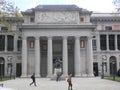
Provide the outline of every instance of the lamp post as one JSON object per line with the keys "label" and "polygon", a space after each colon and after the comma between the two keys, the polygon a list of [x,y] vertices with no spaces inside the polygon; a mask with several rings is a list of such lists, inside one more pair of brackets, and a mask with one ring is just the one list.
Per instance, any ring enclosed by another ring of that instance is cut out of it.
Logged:
{"label": "lamp post", "polygon": [[0,69],[1,73],[0,71],[1,75],[1,80],[2,82],[3,73],[3,69],[2,71],[3,67],[2,69],[3,65],[3,61],[2,60],[0,61],[1,71]]}
{"label": "lamp post", "polygon": [[10,65],[10,77],[12,80],[12,62]]}
{"label": "lamp post", "polygon": [[102,64],[101,67],[102,65],[102,70],[101,79],[104,79],[104,62],[102,60]]}

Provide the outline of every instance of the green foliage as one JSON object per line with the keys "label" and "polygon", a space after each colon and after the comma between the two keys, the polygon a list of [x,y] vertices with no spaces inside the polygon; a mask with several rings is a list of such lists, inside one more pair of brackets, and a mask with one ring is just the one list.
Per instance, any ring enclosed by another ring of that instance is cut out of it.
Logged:
{"label": "green foliage", "polygon": [[8,26],[8,30],[11,30],[11,22],[7,20],[3,19],[7,17],[7,18],[10,17],[8,18],[15,17],[20,20],[23,20],[23,18],[21,14],[20,15],[18,7],[14,6],[14,3],[6,0],[0,0],[0,24],[2,24],[6,26],[7,28]]}
{"label": "green foliage", "polygon": [[4,77],[3,76],[2,81],[0,77],[0,82],[3,81],[11,80],[10,79],[10,77]]}
{"label": "green foliage", "polygon": [[120,12],[120,0],[113,0],[113,4],[116,6],[115,10],[116,8],[117,12]]}
{"label": "green foliage", "polygon": [[[114,81],[113,78],[114,77],[105,77],[105,79]],[[115,81],[120,82],[120,77],[115,77]]]}
{"label": "green foliage", "polygon": [[20,10],[16,7],[15,7],[13,3],[5,0],[0,0],[0,16],[15,16],[15,14]]}

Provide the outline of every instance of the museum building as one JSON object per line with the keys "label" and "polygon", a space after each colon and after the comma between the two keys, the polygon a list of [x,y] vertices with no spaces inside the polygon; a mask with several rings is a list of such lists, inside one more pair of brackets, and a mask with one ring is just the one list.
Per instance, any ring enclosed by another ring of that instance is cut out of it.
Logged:
{"label": "museum building", "polygon": [[94,13],[85,9],[79,7],[75,5],[39,5],[34,8],[29,9],[21,13],[24,17],[24,21],[23,23],[20,21],[14,22],[14,18],[12,21],[12,30],[8,32],[3,30],[5,30],[1,24],[0,47],[0,62],[1,60],[0,67],[1,71],[0,74],[5,76],[9,76],[10,74],[14,75],[18,77],[29,77],[33,73],[35,73],[36,77],[50,77],[55,76],[56,72],[60,72],[64,77],[71,73],[75,77],[91,77],[100,75],[102,69],[104,69],[103,73],[107,76],[112,75],[113,71],[113,64],[116,74],[120,67],[120,31],[119,33],[120,27],[120,22],[119,24],[120,18],[119,13]]}

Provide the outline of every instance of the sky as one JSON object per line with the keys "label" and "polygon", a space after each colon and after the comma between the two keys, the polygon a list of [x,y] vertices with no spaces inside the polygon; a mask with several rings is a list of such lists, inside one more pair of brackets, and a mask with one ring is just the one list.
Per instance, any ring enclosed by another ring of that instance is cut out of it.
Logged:
{"label": "sky", "polygon": [[9,0],[14,3],[16,7],[17,6],[20,10],[20,11],[24,11],[28,9],[33,8],[38,5],[40,4],[43,5],[47,5],[45,4],[49,5],[47,4],[52,5],[50,4],[55,5],[53,4],[63,5],[68,4],[66,5],[73,4],[74,4],[80,7],[81,8],[87,9],[87,10],[95,12],[114,12],[115,11],[115,7],[112,2],[114,1],[112,0]]}

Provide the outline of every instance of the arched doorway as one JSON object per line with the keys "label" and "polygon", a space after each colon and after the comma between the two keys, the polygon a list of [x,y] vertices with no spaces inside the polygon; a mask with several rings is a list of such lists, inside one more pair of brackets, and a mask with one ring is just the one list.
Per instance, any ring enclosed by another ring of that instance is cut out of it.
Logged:
{"label": "arched doorway", "polygon": [[109,60],[110,71],[110,75],[117,74],[117,64],[116,57],[115,56],[111,56]]}
{"label": "arched doorway", "polygon": [[0,57],[0,77],[3,77],[4,75],[4,64],[5,62],[3,57]]}

